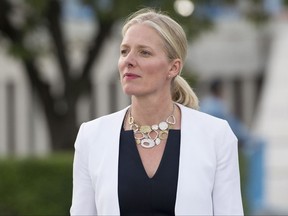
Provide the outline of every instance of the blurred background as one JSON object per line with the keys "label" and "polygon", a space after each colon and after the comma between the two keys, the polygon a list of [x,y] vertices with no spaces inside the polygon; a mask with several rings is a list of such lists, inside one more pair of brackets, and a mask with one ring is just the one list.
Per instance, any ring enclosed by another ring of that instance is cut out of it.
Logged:
{"label": "blurred background", "polygon": [[44,0],[0,0],[0,195],[0,215],[68,215],[71,202],[73,147],[78,129],[81,123],[126,107],[130,102],[129,98],[122,93],[117,67],[121,37],[121,26],[125,18],[132,12],[145,6],[157,8],[167,12],[181,24],[187,33],[189,41],[188,57],[183,73],[199,97],[202,111],[228,120],[239,141],[239,155],[243,198],[246,215],[288,215],[288,87],[286,83],[288,79],[288,0],[282,0]]}

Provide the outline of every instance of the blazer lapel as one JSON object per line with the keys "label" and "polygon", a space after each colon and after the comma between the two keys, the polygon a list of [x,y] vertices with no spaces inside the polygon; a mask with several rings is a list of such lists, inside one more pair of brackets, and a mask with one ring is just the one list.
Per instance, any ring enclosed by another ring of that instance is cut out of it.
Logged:
{"label": "blazer lapel", "polygon": [[197,118],[194,111],[180,104],[178,104],[181,110],[181,133],[179,167],[178,183],[176,199],[175,210],[175,215],[185,215],[192,214],[198,208],[192,204],[197,202],[197,192],[201,193],[198,181],[196,177],[197,173],[197,167],[198,155],[199,134],[201,134],[197,126]]}
{"label": "blazer lapel", "polygon": [[119,147],[120,134],[123,121],[126,112],[128,107],[106,118],[105,121],[101,121],[101,125],[102,131],[107,131],[99,135],[99,142],[103,144],[100,151],[96,148],[93,152],[94,164],[98,164],[96,172],[96,176],[95,180],[98,187],[96,186],[97,201],[98,205],[98,213],[104,215],[120,215],[120,211],[118,197],[118,169]]}
{"label": "blazer lapel", "polygon": [[209,134],[205,134],[203,128],[207,127],[203,123],[203,119],[196,110],[190,109],[182,105],[178,105],[181,109],[181,133],[179,167],[178,184],[176,197],[175,210],[175,215],[211,215],[212,209],[212,205],[211,198],[209,194],[212,186],[213,186],[213,171],[215,166],[213,148],[209,148]]}
{"label": "blazer lapel", "polygon": [[186,215],[184,214],[188,212],[187,211],[183,212],[184,209],[189,209],[190,207],[189,206],[190,202],[185,201],[190,197],[186,197],[184,196],[188,194],[185,191],[190,183],[189,181],[191,177],[187,176],[187,172],[184,172],[185,168],[189,162],[191,155],[189,155],[190,150],[189,145],[189,143],[191,131],[189,128],[189,122],[191,122],[191,119],[186,108],[182,104],[178,104],[181,110],[181,135],[180,148],[179,167],[178,182],[176,199],[175,208],[175,214],[178,215]]}

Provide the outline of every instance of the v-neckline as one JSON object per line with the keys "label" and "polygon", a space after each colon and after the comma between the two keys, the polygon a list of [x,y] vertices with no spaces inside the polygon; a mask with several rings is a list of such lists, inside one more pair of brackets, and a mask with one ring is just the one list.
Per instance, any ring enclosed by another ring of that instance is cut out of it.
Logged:
{"label": "v-neckline", "polygon": [[[128,130],[130,131],[130,135],[134,138],[131,138],[134,140],[133,144],[133,151],[135,151],[137,156],[137,163],[139,163],[142,171],[141,171],[144,175],[146,179],[151,181],[155,179],[159,174],[158,174],[161,170],[162,165],[165,161],[167,152],[167,148],[169,148],[170,133],[168,133],[168,137],[167,138],[165,147],[159,163],[157,168],[155,172],[151,178],[146,171],[140,155],[140,152],[138,151],[136,142],[133,135],[133,131],[132,130]],[[169,129],[172,130],[174,129]]]}

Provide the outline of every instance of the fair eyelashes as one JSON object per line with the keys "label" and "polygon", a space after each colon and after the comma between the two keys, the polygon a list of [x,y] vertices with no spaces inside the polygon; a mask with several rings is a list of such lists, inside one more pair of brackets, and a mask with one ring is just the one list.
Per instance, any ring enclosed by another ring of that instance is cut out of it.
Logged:
{"label": "fair eyelashes", "polygon": [[[138,50],[137,53],[138,53],[142,56],[147,57],[152,55],[152,52],[146,49],[142,49],[142,48]],[[130,49],[128,48],[121,48],[120,51],[121,56],[126,56],[130,51]]]}
{"label": "fair eyelashes", "polygon": [[141,55],[145,56],[149,56],[153,54],[152,53],[146,50],[142,50],[140,51]]}

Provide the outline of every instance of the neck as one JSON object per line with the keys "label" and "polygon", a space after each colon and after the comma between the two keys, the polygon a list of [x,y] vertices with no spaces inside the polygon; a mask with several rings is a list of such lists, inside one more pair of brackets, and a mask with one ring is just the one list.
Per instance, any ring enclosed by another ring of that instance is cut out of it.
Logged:
{"label": "neck", "polygon": [[133,99],[132,98],[132,102],[130,110],[131,114],[138,123],[142,125],[149,125],[156,124],[166,119],[172,113],[173,109],[174,103],[172,99],[166,100],[145,100],[145,101]]}

